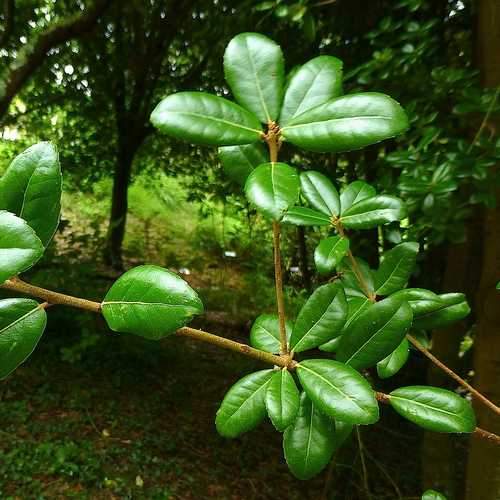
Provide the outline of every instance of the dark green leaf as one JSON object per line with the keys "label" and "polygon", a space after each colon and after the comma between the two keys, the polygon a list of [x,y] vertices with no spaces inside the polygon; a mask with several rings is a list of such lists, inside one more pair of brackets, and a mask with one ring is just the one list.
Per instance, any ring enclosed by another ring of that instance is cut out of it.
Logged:
{"label": "dark green leaf", "polygon": [[377,372],[379,377],[383,379],[388,378],[392,376],[398,372],[404,365],[408,359],[409,355],[409,341],[405,338],[397,348],[390,354],[385,358],[377,363]]}
{"label": "dark green leaf", "polygon": [[289,121],[300,114],[328,101],[332,98],[339,96],[342,92],[342,62],[337,58],[330,56],[319,56],[309,61],[299,68],[290,80],[285,93],[284,99],[279,122],[282,126],[286,125]]}
{"label": "dark green leaf", "polygon": [[375,273],[375,293],[378,295],[388,295],[405,287],[414,269],[419,248],[419,244],[414,242],[407,242],[398,245],[383,254],[381,264],[379,268]]}
{"label": "dark green leaf", "polygon": [[343,190],[340,196],[341,215],[353,205],[365,199],[374,197],[376,194],[375,188],[368,184],[362,181],[357,180],[351,183]]}
{"label": "dark green leaf", "polygon": [[297,366],[297,373],[300,381],[307,395],[320,410],[327,415],[351,424],[371,424],[377,421],[379,417],[378,406],[374,392],[365,378],[352,368],[340,362],[326,359],[301,361]]}
{"label": "dark green leaf", "polygon": [[339,283],[330,283],[317,288],[300,311],[292,331],[290,342],[290,347],[294,352],[299,352],[311,349],[325,343],[333,337],[339,334],[343,327],[347,316],[347,304],[343,288]]}
{"label": "dark green leaf", "polygon": [[298,412],[299,406],[299,392],[292,375],[286,368],[283,368],[273,374],[266,391],[266,406],[268,414],[273,424],[278,431],[282,432],[294,422]]}
{"label": "dark green leaf", "polygon": [[220,160],[227,176],[234,181],[242,185],[244,185],[249,174],[258,166],[268,161],[268,156],[264,147],[263,143],[255,143],[246,145],[221,147],[218,151]]}
{"label": "dark green leaf", "polygon": [[353,425],[342,421],[335,418],[335,431],[334,436],[335,446],[335,450],[338,450],[349,437],[351,434],[353,429]]}
{"label": "dark green leaf", "polygon": [[0,301],[0,379],[5,378],[29,357],[38,343],[46,327],[46,314],[44,308],[34,300],[24,299],[5,299]]}
{"label": "dark green leaf", "polygon": [[441,328],[466,317],[470,312],[470,308],[467,302],[465,295],[460,293],[450,293],[446,294],[442,294],[438,296],[440,304],[433,303],[434,307],[428,309],[417,316],[413,326],[418,329],[430,329]]}
{"label": "dark green leaf", "polygon": [[321,173],[314,171],[308,171],[300,173],[300,178],[302,193],[311,206],[330,217],[337,216],[340,212],[340,201],[337,189],[329,179]]}
{"label": "dark green leaf", "polygon": [[276,221],[280,220],[286,211],[297,202],[300,191],[300,184],[299,177],[295,169],[283,163],[267,163],[259,166],[253,170],[247,179],[245,186],[245,193],[248,200],[264,215],[269,218]]}
{"label": "dark green leaf", "polygon": [[374,197],[365,199],[353,205],[343,213],[340,221],[346,228],[359,229],[367,229],[391,222],[404,219],[407,215],[406,207],[400,199],[392,196],[380,195]]}
{"label": "dark green leaf", "polygon": [[357,276],[358,272],[362,276],[364,284],[367,288],[369,293],[374,294],[374,286],[373,271],[371,270],[366,262],[359,258],[355,258],[356,266],[355,266],[357,273],[354,269],[352,261],[346,257],[340,264],[337,269],[341,275],[343,284],[345,289],[346,295],[353,296],[365,297],[365,289],[361,285]]}
{"label": "dark green leaf", "polygon": [[150,265],[144,265],[135,268],[127,272],[116,281],[108,292],[102,304],[102,311],[108,325],[112,331],[135,334],[153,340],[157,340],[172,334],[178,329],[189,323],[194,316],[203,313],[203,304],[194,290],[183,280],[175,274],[161,267]]}
{"label": "dark green leaf", "polygon": [[62,180],[61,171],[57,150],[53,145],[47,142],[42,142],[31,147],[15,158],[8,168],[4,175],[0,180],[0,210],[6,210],[13,213],[26,221],[32,227],[44,246],[48,245],[54,234],[59,223],[61,203]]}
{"label": "dark green leaf", "polygon": [[304,392],[300,399],[300,407],[295,423],[285,431],[283,443],[285,458],[289,468],[295,477],[302,480],[308,480],[317,474],[330,462],[335,448],[334,423],[332,419],[322,414],[310,400]]}
{"label": "dark green leaf", "polygon": [[269,369],[252,373],[242,378],[232,386],[225,396],[216,416],[216,426],[218,433],[225,437],[233,438],[256,427],[266,417],[265,394],[274,371]]}
{"label": "dark green leaf", "polygon": [[[280,340],[279,319],[276,314],[261,314],[255,321],[250,332],[250,343],[253,347],[272,353],[280,353]],[[286,321],[286,327],[287,339],[290,339],[292,328],[292,322]]]}
{"label": "dark green leaf", "polygon": [[33,266],[39,260],[43,254],[44,250],[43,244],[30,226],[22,219],[9,212],[4,211],[0,211],[0,284]]}
{"label": "dark green leaf", "polygon": [[373,366],[391,353],[401,343],[412,323],[412,309],[406,302],[390,297],[370,306],[351,323],[350,329],[343,334],[341,343],[337,353],[337,359],[359,370]]}
{"label": "dark green leaf", "polygon": [[251,113],[229,100],[206,93],[200,92],[182,92],[168,96],[162,100],[156,107],[151,116],[151,122],[162,133],[198,144],[216,146],[226,146],[246,144],[258,141],[261,137],[262,132],[260,123]]}
{"label": "dark green leaf", "polygon": [[416,288],[409,288],[407,289],[401,290],[391,295],[392,298],[396,298],[408,302],[412,309],[414,321],[413,322],[414,326],[420,316],[424,316],[443,307],[443,303],[437,294],[429,290]]}
{"label": "dark green leaf", "polygon": [[401,416],[426,429],[437,432],[450,433],[472,433],[476,426],[475,416],[470,402],[453,392],[444,389],[426,386],[408,386],[396,390],[390,393],[390,404]]}
{"label": "dark green leaf", "polygon": [[281,49],[275,42],[263,35],[256,33],[241,33],[232,39],[226,49],[224,56],[224,69],[225,77],[237,102],[257,116],[262,123],[267,123],[276,120],[279,115],[283,98],[283,91],[285,79],[284,72],[284,61]]}
{"label": "dark green leaf", "polygon": [[430,489],[424,492],[421,498],[421,500],[447,500],[446,496],[434,490]]}
{"label": "dark green leaf", "polygon": [[313,209],[305,207],[296,206],[289,209],[284,216],[283,221],[284,223],[288,223],[300,226],[320,226],[331,225],[331,221],[329,217]]}
{"label": "dark green leaf", "polygon": [[314,259],[317,270],[321,274],[327,274],[331,273],[348,252],[349,248],[349,239],[338,236],[334,236],[321,240],[314,253]]}
{"label": "dark green leaf", "polygon": [[283,137],[293,144],[307,150],[318,152],[338,152],[359,149],[395,136],[405,131],[408,126],[408,120],[404,111],[398,103],[386,95],[375,93],[360,93],[338,97],[305,112],[291,120],[282,130]]}

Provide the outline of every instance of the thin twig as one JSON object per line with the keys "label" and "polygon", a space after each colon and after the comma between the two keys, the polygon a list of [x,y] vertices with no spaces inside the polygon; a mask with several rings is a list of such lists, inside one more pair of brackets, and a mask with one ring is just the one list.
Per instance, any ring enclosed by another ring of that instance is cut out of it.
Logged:
{"label": "thin twig", "polygon": [[361,462],[363,475],[363,480],[364,488],[369,499],[371,499],[371,495],[369,486],[368,475],[367,469],[364,457],[364,447],[361,438],[360,432],[358,426],[356,426],[356,432],[359,450],[359,454]]}

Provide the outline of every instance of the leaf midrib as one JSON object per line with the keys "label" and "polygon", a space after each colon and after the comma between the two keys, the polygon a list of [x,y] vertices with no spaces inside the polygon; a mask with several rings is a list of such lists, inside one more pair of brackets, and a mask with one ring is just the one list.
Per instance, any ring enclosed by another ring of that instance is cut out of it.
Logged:
{"label": "leaf midrib", "polygon": [[245,130],[260,133],[261,135],[262,131],[241,125],[240,124],[223,119],[199,113],[189,111],[185,111],[167,110],[166,113],[173,113],[182,115],[186,115],[213,121],[221,123]]}
{"label": "leaf midrib", "polygon": [[328,123],[336,123],[344,121],[352,121],[373,119],[380,120],[384,120],[391,121],[393,118],[389,116],[377,115],[369,115],[365,116],[361,116],[349,117],[318,120],[306,123],[294,125],[291,125],[283,127],[282,131],[303,127],[312,126],[319,124]]}

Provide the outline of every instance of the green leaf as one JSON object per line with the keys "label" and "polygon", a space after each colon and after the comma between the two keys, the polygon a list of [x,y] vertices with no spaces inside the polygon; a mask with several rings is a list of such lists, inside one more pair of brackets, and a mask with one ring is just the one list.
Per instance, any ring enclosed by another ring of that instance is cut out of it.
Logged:
{"label": "green leaf", "polygon": [[252,171],[258,166],[268,161],[268,156],[262,143],[254,143],[245,145],[220,147],[218,150],[220,160],[222,164],[224,171],[228,177],[239,184],[244,185],[247,178]]}
{"label": "green leaf", "polygon": [[338,152],[359,149],[395,136],[405,131],[408,127],[408,120],[404,111],[398,103],[386,95],[375,93],[360,93],[338,97],[305,112],[291,120],[282,130],[283,137],[293,144],[304,149],[317,152]]}
{"label": "green leaf", "polygon": [[290,80],[286,89],[279,121],[281,126],[285,125],[292,119],[300,114],[328,101],[332,98],[339,96],[342,92],[342,61],[332,56],[319,56],[307,62],[298,69]]}
{"label": "green leaf", "polygon": [[393,298],[408,302],[408,303],[412,309],[413,315],[413,324],[414,326],[420,316],[425,316],[443,307],[443,303],[437,294],[429,290],[416,288],[407,288],[394,293],[390,296]]}
{"label": "green leaf", "polygon": [[0,379],[5,378],[29,357],[37,345],[46,327],[46,314],[44,308],[34,300],[24,299],[5,299],[0,301]]}
{"label": "green leaf", "polygon": [[279,115],[283,98],[283,91],[285,80],[283,55],[281,49],[275,42],[263,35],[256,33],[241,33],[232,39],[226,49],[224,56],[224,74],[227,81],[237,102],[257,116],[262,123],[266,123],[276,120]]}
{"label": "green leaf", "polygon": [[340,362],[326,359],[301,361],[297,366],[297,373],[300,381],[307,395],[320,410],[327,415],[352,424],[371,424],[377,421],[379,417],[378,405],[374,392],[365,378],[352,368]]}
{"label": "green leaf", "polygon": [[390,404],[400,415],[423,428],[436,432],[449,433],[472,433],[476,426],[475,416],[470,402],[453,392],[444,389],[426,386],[409,386],[397,389],[390,393]]}
{"label": "green leaf", "polygon": [[470,312],[470,308],[467,302],[465,295],[460,293],[450,293],[446,294],[442,294],[438,296],[440,304],[433,303],[434,306],[431,310],[430,306],[427,311],[418,315],[414,322],[414,327],[418,329],[432,329],[441,328],[466,317]]}
{"label": "green leaf", "polygon": [[370,306],[351,323],[350,329],[343,334],[341,343],[337,353],[337,359],[359,370],[373,366],[391,353],[401,343],[412,323],[412,309],[406,302],[390,297]]}
{"label": "green leaf", "polygon": [[331,225],[331,221],[329,217],[315,210],[305,207],[295,206],[288,209],[283,218],[283,222],[292,224],[300,226],[320,226]]}
{"label": "green leaf", "polygon": [[252,143],[260,140],[262,132],[260,123],[251,113],[229,100],[206,93],[200,92],[181,92],[169,96],[162,100],[155,108],[150,118],[153,125],[161,132],[170,136],[197,144],[215,146],[228,146]]}
{"label": "green leaf", "polygon": [[[276,314],[261,314],[255,321],[250,332],[250,343],[253,347],[272,353],[276,354],[280,352],[280,338],[279,319]],[[286,321],[285,325],[286,327],[287,339],[290,339],[293,323],[290,321]]]}
{"label": "green leaf", "polygon": [[421,500],[447,500],[447,497],[439,492],[435,491],[436,490],[429,489],[424,492],[421,498]]}
{"label": "green leaf", "polygon": [[341,339],[341,336],[337,336],[332,339],[326,343],[318,347],[322,352],[336,353],[339,347]]}
{"label": "green leaf", "polygon": [[314,259],[317,270],[321,274],[330,274],[345,256],[349,249],[349,240],[346,238],[338,236],[333,236],[320,241],[319,245],[316,248],[314,254]]}
{"label": "green leaf", "polygon": [[340,421],[342,420],[335,419],[335,431],[334,435],[335,447],[335,451],[339,449],[349,437],[351,434],[353,429],[353,425],[346,422]]}
{"label": "green leaf", "polygon": [[377,372],[379,377],[383,379],[388,378],[392,376],[398,372],[404,365],[407,361],[409,356],[409,341],[405,338],[397,348],[390,354],[385,358],[377,363]]}
{"label": "green leaf", "polygon": [[341,215],[353,205],[365,199],[374,197],[376,194],[375,188],[368,184],[362,181],[357,180],[351,183],[343,190],[340,196],[341,211]]}
{"label": "green leaf", "polygon": [[[341,277],[345,289],[346,295],[353,296],[365,297],[365,289],[361,286],[351,260],[346,257],[340,264],[337,269]],[[355,258],[357,272],[361,275],[369,293],[374,294],[374,285],[373,272],[365,261],[359,258]]]}
{"label": "green leaf", "polygon": [[273,374],[266,391],[266,397],[265,401],[268,414],[273,424],[278,431],[282,432],[294,422],[298,412],[299,406],[299,392],[292,375],[286,368],[283,368]]}
{"label": "green leaf", "polygon": [[375,293],[378,295],[387,295],[400,290],[405,287],[415,267],[416,259],[419,249],[419,244],[415,242],[407,242],[398,245],[383,254],[381,264],[379,268],[375,273]]}
{"label": "green leaf", "polygon": [[300,408],[296,419],[293,425],[286,429],[284,434],[283,445],[286,462],[293,475],[302,480],[308,480],[320,472],[331,460],[335,447],[334,423],[332,419],[321,413],[304,392],[300,399]]}
{"label": "green leaf", "polygon": [[242,378],[231,387],[225,396],[219,409],[216,416],[216,426],[218,433],[225,437],[233,438],[256,427],[266,416],[265,396],[268,385],[274,372],[273,370],[269,369],[252,373]]}
{"label": "green leaf", "polygon": [[337,189],[329,179],[321,173],[314,171],[307,171],[300,174],[301,189],[304,196],[311,206],[330,217],[337,216],[340,212],[340,201]]}
{"label": "green leaf", "polygon": [[359,229],[367,229],[391,222],[404,219],[407,215],[406,207],[400,199],[392,196],[380,195],[374,197],[365,199],[353,205],[343,213],[340,221],[346,228]]}
{"label": "green leaf", "polygon": [[271,163],[262,164],[253,170],[247,179],[245,186],[245,193],[248,200],[266,217],[276,221],[280,220],[289,207],[293,205],[297,202],[300,191],[300,183],[299,178],[295,169],[283,163]]}
{"label": "green leaf", "polygon": [[31,227],[22,219],[7,211],[0,211],[0,284],[33,266],[41,257],[45,251],[42,243]]}
{"label": "green leaf", "polygon": [[59,223],[61,203],[62,179],[60,165],[57,150],[51,143],[43,142],[31,147],[15,158],[8,168],[4,175],[0,180],[0,210],[6,210],[11,212],[23,219],[32,227],[44,246],[48,245],[54,234]]}
{"label": "green leaf", "polygon": [[300,352],[311,349],[325,343],[342,330],[347,316],[347,304],[343,288],[339,283],[331,283],[318,287],[313,293],[302,308],[299,313],[293,329],[290,341],[290,348],[295,352]]}
{"label": "green leaf", "polygon": [[178,329],[189,323],[194,316],[203,313],[203,305],[197,294],[185,281],[175,274],[161,267],[150,265],[143,265],[132,269],[121,276],[112,286],[108,292],[102,304],[102,312],[109,327],[112,331],[135,334],[153,340],[158,340],[172,334]]}

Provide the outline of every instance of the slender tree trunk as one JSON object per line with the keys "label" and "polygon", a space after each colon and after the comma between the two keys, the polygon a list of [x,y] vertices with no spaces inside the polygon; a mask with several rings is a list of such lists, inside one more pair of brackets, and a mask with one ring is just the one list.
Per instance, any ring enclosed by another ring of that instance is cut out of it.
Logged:
{"label": "slender tree trunk", "polygon": [[[495,286],[500,274],[500,189],[497,193],[497,205],[495,209],[485,210],[481,230],[483,247],[481,279],[477,295],[477,325],[474,352],[475,387],[496,403],[500,403],[500,298]],[[500,447],[476,438],[471,439],[468,465],[466,495],[467,500],[498,500],[500,496]],[[496,87],[500,85],[500,2],[496,0],[478,0],[477,49],[477,58],[483,81],[484,87]],[[478,425],[496,433],[500,433],[500,422],[497,416],[481,405],[475,404]]]}

